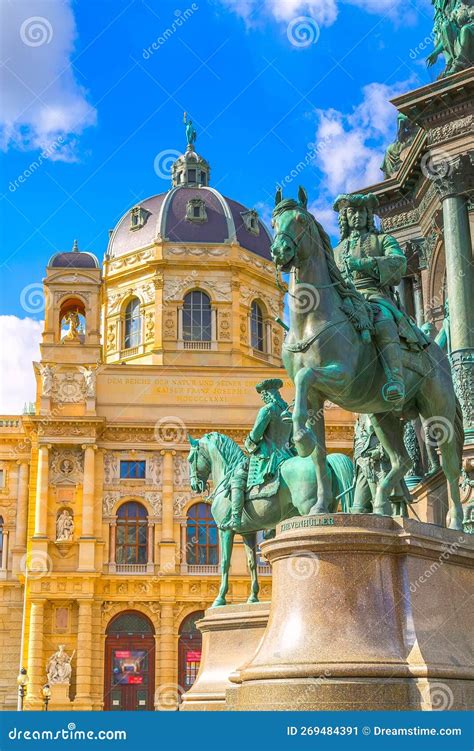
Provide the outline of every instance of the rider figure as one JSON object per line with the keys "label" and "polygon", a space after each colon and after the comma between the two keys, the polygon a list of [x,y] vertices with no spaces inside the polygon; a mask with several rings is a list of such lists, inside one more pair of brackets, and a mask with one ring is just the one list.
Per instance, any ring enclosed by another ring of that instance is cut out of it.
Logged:
{"label": "rider figure", "polygon": [[288,409],[288,404],[284,401],[279,392],[283,385],[282,381],[278,378],[264,380],[256,386],[257,392],[261,395],[264,405],[259,411],[253,427],[245,440],[244,446],[250,455],[250,460],[244,463],[235,471],[231,480],[231,519],[227,524],[222,526],[223,529],[229,528],[239,532],[246,490],[264,484],[267,479],[276,476],[278,468],[282,462],[295,455],[291,443],[292,424]]}
{"label": "rider figure", "polygon": [[405,395],[399,333],[397,322],[397,306],[392,288],[399,284],[407,266],[406,258],[396,239],[388,234],[380,233],[375,229],[374,214],[378,204],[376,196],[372,194],[344,194],[337,197],[333,208],[339,212],[341,241],[334,250],[336,264],[346,280],[352,282],[358,291],[371,302],[374,313],[374,333],[377,347],[380,353],[387,380],[383,393],[385,400],[396,403],[403,400]]}

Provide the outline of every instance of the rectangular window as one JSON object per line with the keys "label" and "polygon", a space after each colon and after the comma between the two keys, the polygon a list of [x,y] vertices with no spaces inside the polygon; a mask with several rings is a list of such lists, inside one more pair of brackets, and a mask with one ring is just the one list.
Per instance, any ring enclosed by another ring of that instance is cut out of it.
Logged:
{"label": "rectangular window", "polygon": [[188,172],[188,182],[196,182],[196,169],[189,169]]}
{"label": "rectangular window", "polygon": [[134,461],[130,461],[126,460],[124,461],[120,461],[120,479],[144,479],[146,476],[146,460]]}
{"label": "rectangular window", "polygon": [[5,485],[5,473],[4,469],[0,469],[0,488],[3,488]]}

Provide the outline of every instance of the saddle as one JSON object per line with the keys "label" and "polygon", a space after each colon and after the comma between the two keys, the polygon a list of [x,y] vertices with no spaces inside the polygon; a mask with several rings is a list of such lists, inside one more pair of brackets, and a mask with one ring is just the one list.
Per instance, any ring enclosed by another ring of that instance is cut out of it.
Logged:
{"label": "saddle", "polygon": [[254,486],[246,493],[246,500],[267,499],[275,496],[278,492],[280,485],[280,471],[278,470],[276,475],[267,479],[263,484]]}

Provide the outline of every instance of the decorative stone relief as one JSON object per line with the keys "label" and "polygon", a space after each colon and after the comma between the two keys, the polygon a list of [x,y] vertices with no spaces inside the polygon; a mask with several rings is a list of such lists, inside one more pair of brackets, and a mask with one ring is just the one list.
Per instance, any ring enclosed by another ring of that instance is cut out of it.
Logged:
{"label": "decorative stone relief", "polygon": [[206,248],[186,246],[184,247],[175,247],[167,248],[165,252],[165,256],[169,255],[178,256],[193,256],[197,257],[201,256],[218,257],[226,256],[229,252],[227,248]]}
{"label": "decorative stone relief", "polygon": [[229,301],[231,293],[231,286],[230,282],[224,281],[218,281],[206,280],[205,283],[206,288],[210,289],[214,294],[215,299],[218,301]]}
{"label": "decorative stone relief", "polygon": [[152,492],[145,492],[144,497],[147,502],[151,507],[155,516],[161,517],[162,511],[162,499],[160,493]]}
{"label": "decorative stone relief", "polygon": [[457,119],[438,127],[431,129],[428,133],[428,144],[432,145],[436,143],[442,142],[465,132],[471,132],[474,122],[474,115],[469,115],[465,117]]}
{"label": "decorative stone relief", "polygon": [[107,517],[112,515],[114,506],[121,497],[120,491],[105,493],[103,497],[103,502],[102,506],[103,510],[103,516]]}
{"label": "decorative stone relief", "polygon": [[164,339],[176,339],[177,335],[177,329],[176,310],[171,308],[164,309]]}
{"label": "decorative stone relief", "polygon": [[109,264],[110,271],[114,271],[118,270],[139,264],[143,263],[153,258],[153,251],[150,249],[139,253],[135,253],[120,257]]}
{"label": "decorative stone relief", "polygon": [[240,340],[242,344],[244,344],[248,343],[248,325],[247,318],[245,315],[241,315],[240,318]]}
{"label": "decorative stone relief", "polygon": [[187,456],[179,453],[174,457],[174,487],[185,487],[189,486],[189,464],[187,460]]}
{"label": "decorative stone relief", "polygon": [[147,480],[150,479],[151,483],[157,486],[161,486],[162,478],[162,456],[157,452],[153,452],[150,457],[150,459],[147,459]]}
{"label": "decorative stone relief", "polygon": [[78,448],[65,448],[53,447],[50,454],[49,471],[49,481],[50,485],[59,485],[63,484],[70,485],[76,484],[82,480],[83,472],[83,452]]}
{"label": "decorative stone relief", "polygon": [[92,368],[83,368],[83,373],[85,385],[85,395],[88,397],[95,397],[96,393],[97,368],[90,367]]}
{"label": "decorative stone relief", "polygon": [[154,327],[155,329],[154,312],[150,311],[146,313],[145,320],[145,341],[148,342],[152,341],[154,338]]}
{"label": "decorative stone relief", "polygon": [[218,316],[219,328],[219,332],[218,336],[220,340],[231,340],[231,315],[230,311],[219,311]]}
{"label": "decorative stone relief", "polygon": [[116,349],[116,323],[109,323],[107,330],[107,349],[113,351]]}
{"label": "decorative stone relief", "polygon": [[190,498],[189,494],[187,495],[182,494],[174,496],[173,505],[173,510],[174,516],[182,516],[185,505],[187,504]]}
{"label": "decorative stone relief", "polygon": [[279,299],[266,294],[259,289],[242,286],[241,289],[241,299],[244,304],[248,306],[253,298],[257,298],[262,299],[268,308],[274,316],[278,315],[280,307]]}
{"label": "decorative stone relief", "polygon": [[109,486],[114,485],[119,478],[119,469],[118,456],[115,452],[108,451],[104,453],[104,485]]}

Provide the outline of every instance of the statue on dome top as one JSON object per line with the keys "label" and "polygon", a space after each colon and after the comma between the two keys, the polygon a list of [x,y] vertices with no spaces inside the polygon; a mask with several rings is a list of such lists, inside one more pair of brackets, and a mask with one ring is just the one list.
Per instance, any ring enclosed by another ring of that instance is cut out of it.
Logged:
{"label": "statue on dome top", "polygon": [[196,141],[197,135],[196,131],[193,125],[193,121],[190,119],[188,120],[187,114],[185,111],[184,114],[183,121],[185,125],[186,136],[187,142],[187,147],[191,149],[194,147]]}

